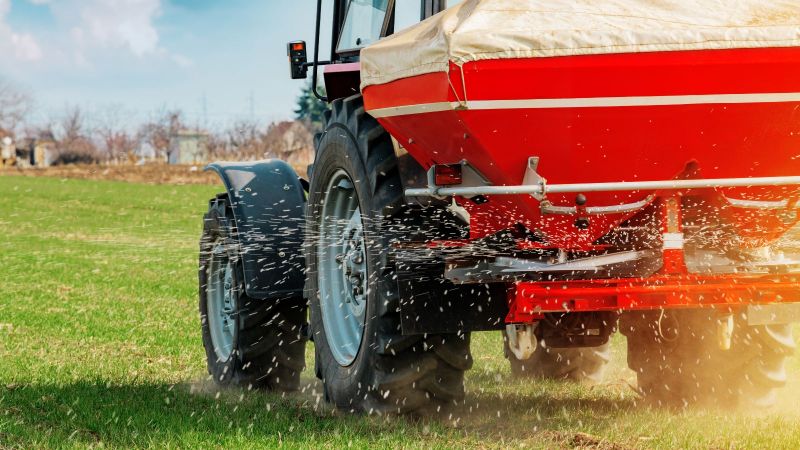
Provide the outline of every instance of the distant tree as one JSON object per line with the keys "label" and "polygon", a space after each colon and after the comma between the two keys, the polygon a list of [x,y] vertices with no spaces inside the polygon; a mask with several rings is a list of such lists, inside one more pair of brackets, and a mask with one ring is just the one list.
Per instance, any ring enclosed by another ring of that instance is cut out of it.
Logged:
{"label": "distant tree", "polygon": [[[310,81],[303,89],[297,99],[294,113],[297,120],[304,122],[311,132],[314,133],[321,131],[324,125],[324,112],[328,109],[328,105],[320,100],[314,95]],[[322,95],[326,95],[324,87],[319,87],[319,90]]]}
{"label": "distant tree", "polygon": [[30,95],[8,81],[0,78],[0,129],[4,129],[8,132],[13,133],[29,112],[32,106],[32,100]]}
{"label": "distant tree", "polygon": [[57,137],[58,154],[54,162],[55,165],[82,163],[95,163],[100,161],[97,148],[85,129],[85,119],[82,111],[79,106],[67,107],[67,108],[59,123],[60,133]]}
{"label": "distant tree", "polygon": [[171,137],[185,127],[182,110],[169,110],[162,108],[163,109],[148,121],[140,126],[136,138],[140,142],[144,142],[148,144],[155,150],[158,155],[162,156],[166,155],[169,149],[170,141]]}
{"label": "distant tree", "polygon": [[233,124],[227,131],[227,140],[232,150],[236,153],[238,158],[251,160],[265,158],[275,156],[270,153],[270,149],[264,145],[263,138],[263,132],[259,125],[255,122],[247,120],[240,120]]}
{"label": "distant tree", "polygon": [[207,140],[207,145],[209,156],[211,160],[227,158],[230,151],[230,148],[227,140],[224,135],[217,133],[209,133]]}
{"label": "distant tree", "polygon": [[109,159],[119,162],[133,161],[135,157],[135,153],[141,141],[139,135],[130,133],[125,127],[125,118],[127,115],[121,105],[109,105],[101,112],[95,132]]}

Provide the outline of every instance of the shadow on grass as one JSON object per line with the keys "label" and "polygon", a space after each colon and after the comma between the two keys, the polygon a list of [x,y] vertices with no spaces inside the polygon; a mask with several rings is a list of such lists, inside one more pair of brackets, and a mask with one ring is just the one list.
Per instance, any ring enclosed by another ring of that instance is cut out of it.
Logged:
{"label": "shadow on grass", "polygon": [[374,432],[391,432],[402,425],[382,424],[380,429],[374,430],[352,417],[333,415],[328,408],[314,406],[314,397],[306,394],[279,395],[233,389],[218,390],[203,383],[197,386],[182,384],[172,386],[160,384],[110,385],[104,383],[78,382],[65,385],[33,385],[0,387],[0,445],[4,441],[30,448],[32,443],[60,445],[67,442],[80,446],[102,443],[123,446],[166,446],[251,441],[277,444],[295,441],[299,443],[331,433],[348,434],[350,438],[367,438]]}
{"label": "shadow on grass", "polygon": [[24,447],[39,446],[60,446],[65,443],[83,447],[100,443],[121,446],[186,446],[248,442],[266,445],[292,444],[306,446],[321,442],[333,446],[380,441],[388,444],[429,440],[473,438],[477,441],[506,432],[535,439],[538,430],[554,429],[581,421],[610,422],[615,414],[633,407],[632,400],[616,400],[603,397],[586,398],[578,393],[564,396],[562,389],[551,395],[545,391],[531,395],[500,396],[494,393],[472,392],[465,403],[437,417],[420,420],[355,416],[331,411],[313,391],[319,389],[319,383],[310,383],[302,393],[282,395],[231,389],[219,391],[209,383],[169,385],[161,384],[111,385],[100,382],[78,382],[73,384],[10,386],[0,387],[0,441]]}

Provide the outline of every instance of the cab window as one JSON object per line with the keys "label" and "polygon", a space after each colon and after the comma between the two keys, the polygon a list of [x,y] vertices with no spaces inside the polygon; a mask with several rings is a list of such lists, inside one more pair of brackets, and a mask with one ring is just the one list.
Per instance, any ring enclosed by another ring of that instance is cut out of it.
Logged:
{"label": "cab window", "polygon": [[421,5],[419,0],[395,0],[394,9],[395,7],[394,31],[397,32],[416,24],[419,23],[421,15]]}
{"label": "cab window", "polygon": [[389,0],[349,0],[346,15],[337,47],[337,52],[345,52],[362,48],[380,39],[386,21],[386,17],[389,4]]}
{"label": "cab window", "polygon": [[439,12],[439,11],[458,4],[464,0],[432,0],[420,2],[420,0],[394,0],[394,16],[393,31],[398,32],[403,30],[418,23],[422,20]]}

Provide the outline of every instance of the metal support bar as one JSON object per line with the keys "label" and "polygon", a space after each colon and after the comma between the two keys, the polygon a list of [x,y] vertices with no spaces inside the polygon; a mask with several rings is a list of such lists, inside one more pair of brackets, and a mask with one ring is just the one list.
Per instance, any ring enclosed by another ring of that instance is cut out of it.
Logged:
{"label": "metal support bar", "polygon": [[[783,210],[792,207],[791,199],[786,199],[774,201],[750,200],[729,198],[728,196],[723,198],[732,206],[737,208],[746,209],[773,210]],[[795,201],[793,208],[800,207],[800,201]]]}
{"label": "metal support bar", "polygon": [[318,79],[319,56],[320,29],[321,27],[322,0],[317,1],[316,19],[315,42],[312,78],[312,89],[313,93],[320,101],[327,102],[328,98],[318,93],[318,89],[317,85]]}
{"label": "metal support bar", "polygon": [[455,284],[505,283],[515,281],[537,281],[576,280],[591,278],[603,279],[623,276],[628,277],[632,276],[643,277],[650,276],[659,270],[662,264],[659,252],[652,250],[643,250],[639,251],[628,251],[551,263],[545,259],[524,259],[508,257],[498,257],[493,260],[470,262],[449,262],[446,267],[444,277]]}
{"label": "metal support bar", "polygon": [[426,188],[406,189],[405,194],[410,197],[420,197],[431,196],[435,197],[460,196],[471,198],[480,195],[509,195],[526,194],[536,196],[553,194],[599,192],[669,190],[700,189],[740,187],[759,187],[800,185],[800,176],[784,176],[778,177],[707,179],[671,180],[628,182],[532,185],[504,186],[462,187],[444,187],[430,186]]}
{"label": "metal support bar", "polygon": [[[585,214],[592,215],[619,214],[637,211],[643,208],[649,204],[655,199],[655,195],[650,195],[645,199],[637,202],[611,206],[599,207],[588,207],[584,208]],[[544,201],[541,206],[541,210],[543,214],[567,215],[577,215],[580,209],[576,207],[570,207],[554,206]]]}

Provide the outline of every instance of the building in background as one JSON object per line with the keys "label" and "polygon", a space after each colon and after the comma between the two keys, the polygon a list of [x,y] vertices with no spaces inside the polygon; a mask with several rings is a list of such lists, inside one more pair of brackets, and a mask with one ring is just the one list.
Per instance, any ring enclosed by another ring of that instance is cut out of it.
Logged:
{"label": "building in background", "polygon": [[31,154],[32,158],[30,164],[34,167],[47,167],[51,166],[58,156],[56,141],[50,137],[43,137],[38,138],[31,141]]}
{"label": "building in background", "polygon": [[0,167],[12,166],[16,164],[16,147],[13,139],[9,136],[4,136],[0,141]]}
{"label": "building in background", "polygon": [[202,164],[208,162],[208,134],[197,130],[184,129],[179,131],[171,136],[167,156],[168,164]]}

